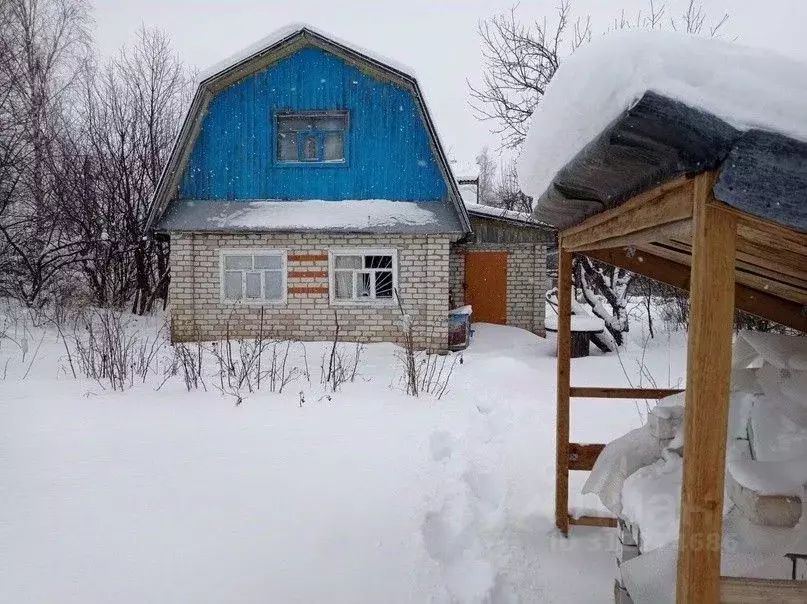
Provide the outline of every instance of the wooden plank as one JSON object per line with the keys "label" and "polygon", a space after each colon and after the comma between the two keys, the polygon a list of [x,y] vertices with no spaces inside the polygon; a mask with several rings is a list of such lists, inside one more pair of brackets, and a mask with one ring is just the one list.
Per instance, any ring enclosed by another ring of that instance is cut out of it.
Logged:
{"label": "wooden plank", "polygon": [[569,470],[576,471],[591,471],[599,455],[605,447],[605,444],[591,444],[569,443]]}
{"label": "wooden plank", "polygon": [[734,271],[737,218],[706,201],[711,197],[712,181],[708,174],[697,178],[694,191],[693,240],[685,413],[684,424],[684,452],[677,576],[677,604],[717,604],[720,599],[720,570],[725,461],[731,366],[734,307]]}
{"label": "wooden plank", "polygon": [[[738,258],[735,262],[735,278],[738,283],[752,288],[758,291],[763,291],[783,299],[790,300],[799,304],[807,304],[807,284],[797,279],[790,278],[787,274],[767,270],[740,260],[738,254]],[[685,243],[677,242],[659,242],[639,246],[640,249],[648,249],[663,257],[683,265],[691,265],[691,254]]]}
{"label": "wooden plank", "polygon": [[573,398],[593,398],[616,399],[659,399],[683,392],[682,389],[640,388],[611,388],[589,387],[570,387],[570,396]]}
{"label": "wooden plank", "polygon": [[562,237],[559,242],[558,265],[558,322],[557,345],[557,401],[556,424],[556,485],[555,500],[556,526],[564,536],[568,536],[569,524],[568,504],[569,474],[570,397],[571,311],[572,254],[564,250]]}
{"label": "wooden plank", "polygon": [[[641,247],[633,254],[621,249],[593,250],[584,253],[589,257],[619,267],[684,290],[688,290],[690,274],[688,266],[659,256],[656,249],[650,250]],[[738,283],[735,288],[735,308],[803,332],[807,332],[807,317],[801,304]]]}
{"label": "wooden plank", "polygon": [[721,577],[720,600],[721,604],[804,604],[807,600],[807,581],[751,579],[732,577]]}
{"label": "wooden plank", "polygon": [[[620,244],[613,242],[632,234],[642,233],[645,240],[653,238],[652,231],[669,223],[687,222],[692,214],[692,188],[690,183],[683,183],[671,190],[654,190],[656,196],[651,198],[641,195],[602,213],[563,233],[567,248],[571,251],[596,247],[613,247]],[[610,245],[596,245],[607,239],[613,241]],[[676,225],[675,232],[679,232],[680,228]],[[642,202],[636,202],[640,197]]]}
{"label": "wooden plank", "polygon": [[[776,249],[737,238],[736,267],[741,273],[749,273],[787,285],[793,288],[807,291],[807,269],[805,269],[805,259],[785,249]],[[652,247],[665,249],[672,248],[682,254],[679,258],[689,264],[690,260],[685,257],[691,255],[691,246],[689,242],[672,239],[667,241],[658,242]]]}
{"label": "wooden plank", "polygon": [[633,208],[642,206],[649,201],[667,193],[683,187],[688,187],[691,192],[692,179],[687,177],[679,177],[650,190],[644,192],[613,208],[598,213],[590,217],[578,225],[570,227],[562,232],[563,236],[572,235],[572,236],[600,225]]}
{"label": "wooden plank", "polygon": [[[629,233],[596,240],[570,247],[570,251],[581,252],[591,249],[602,249],[634,246],[650,242],[685,236],[689,234],[691,227],[691,218],[686,218],[669,223],[642,229]],[[607,224],[597,228],[609,229],[611,225]]]}
{"label": "wooden plank", "polygon": [[570,517],[569,522],[571,525],[615,528],[617,525],[617,519],[610,517],[591,516],[585,515],[587,516]]}

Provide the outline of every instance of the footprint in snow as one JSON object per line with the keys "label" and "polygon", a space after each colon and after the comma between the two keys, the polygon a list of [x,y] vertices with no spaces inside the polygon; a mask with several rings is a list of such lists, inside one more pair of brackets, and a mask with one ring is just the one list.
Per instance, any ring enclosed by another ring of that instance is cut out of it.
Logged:
{"label": "footprint in snow", "polygon": [[432,434],[430,438],[430,446],[432,457],[434,461],[439,461],[450,458],[453,453],[455,445],[455,440],[452,434],[445,431],[439,431]]}

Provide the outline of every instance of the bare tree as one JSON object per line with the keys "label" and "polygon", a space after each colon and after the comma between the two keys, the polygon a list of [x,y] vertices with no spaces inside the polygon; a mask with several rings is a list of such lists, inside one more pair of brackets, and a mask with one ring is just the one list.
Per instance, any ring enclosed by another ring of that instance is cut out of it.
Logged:
{"label": "bare tree", "polygon": [[516,160],[512,159],[501,167],[499,179],[495,189],[494,197],[495,199],[494,205],[509,210],[526,213],[532,213],[532,197],[528,196],[521,191],[518,182]]}
{"label": "bare tree", "polygon": [[480,204],[487,205],[494,205],[494,191],[496,167],[487,147],[484,147],[476,158],[476,163],[479,169],[478,176],[478,198]]}
{"label": "bare tree", "polygon": [[89,5],[83,0],[1,0],[2,35],[3,121],[0,146],[4,164],[0,171],[0,255],[0,264],[5,270],[0,273],[0,293],[13,295],[29,305],[38,304],[55,287],[62,272],[83,250],[83,242],[74,239],[61,223],[53,209],[58,173],[65,159],[60,155],[58,142],[72,124],[76,82],[90,51]]}
{"label": "bare tree", "polygon": [[[476,86],[469,82],[471,106],[478,118],[492,122],[492,132],[501,136],[504,148],[518,148],[524,141],[531,116],[564,58],[593,39],[590,17],[573,17],[571,0],[561,0],[552,19],[545,19],[526,24],[518,18],[518,4],[507,12],[480,22],[478,29],[482,44],[483,62],[482,85]],[[673,0],[668,3],[649,0],[647,8],[630,19],[623,10],[609,25],[608,30],[637,29],[660,29],[666,27],[696,35],[718,36],[729,18],[727,13],[712,21],[700,1],[689,0],[679,16],[668,18],[669,6],[678,4]]]}
{"label": "bare tree", "polygon": [[71,150],[75,155],[73,178],[64,198],[65,219],[79,237],[88,243],[87,251],[79,264],[97,304],[121,307],[130,303],[132,312],[142,313],[150,309],[155,297],[165,298],[168,276],[167,246],[146,236],[145,228],[152,195],[169,152],[188,96],[190,79],[185,68],[172,51],[169,40],[160,31],[141,28],[136,45],[130,49],[123,49],[118,57],[102,68],[92,72],[85,87],[82,142]]}

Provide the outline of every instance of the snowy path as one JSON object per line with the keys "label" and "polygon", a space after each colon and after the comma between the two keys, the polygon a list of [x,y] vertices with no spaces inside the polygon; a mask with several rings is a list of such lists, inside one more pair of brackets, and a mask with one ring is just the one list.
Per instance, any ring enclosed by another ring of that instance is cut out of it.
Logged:
{"label": "snowy path", "polygon": [[[442,400],[412,399],[389,387],[395,380],[394,347],[385,344],[368,347],[361,378],[327,401],[309,391],[301,409],[297,385],[282,395],[258,394],[236,408],[213,392],[188,394],[177,380],[156,393],[150,384],[121,393],[105,393],[95,384],[65,378],[59,371],[61,343],[53,342],[26,381],[17,381],[12,362],[9,377],[0,387],[0,602],[129,603],[309,602],[417,604],[506,604],[544,602],[592,603],[609,601],[613,578],[613,558],[607,530],[577,529],[570,541],[556,539],[553,528],[555,365],[552,345],[521,330],[479,324],[475,340],[456,370],[451,390]],[[573,420],[573,438],[606,440],[638,424],[632,404],[617,407],[585,402]],[[623,383],[614,358],[592,357],[575,363],[579,383]],[[654,358],[660,372],[668,362],[660,352]],[[574,505],[595,505],[581,498]]]}

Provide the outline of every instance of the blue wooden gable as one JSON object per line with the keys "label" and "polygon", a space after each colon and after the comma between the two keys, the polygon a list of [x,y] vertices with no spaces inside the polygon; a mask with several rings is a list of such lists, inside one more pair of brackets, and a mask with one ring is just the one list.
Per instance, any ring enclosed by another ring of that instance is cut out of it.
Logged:
{"label": "blue wooden gable", "polygon": [[[423,115],[412,91],[385,78],[378,77],[318,47],[306,46],[287,57],[219,92],[211,99],[179,186],[179,199],[254,200],[258,199],[303,200],[378,199],[424,201],[449,200],[449,187],[438,162]],[[327,111],[348,110],[349,122],[345,140],[346,159],[343,164],[287,165],[275,160],[275,114],[286,111]]]}

